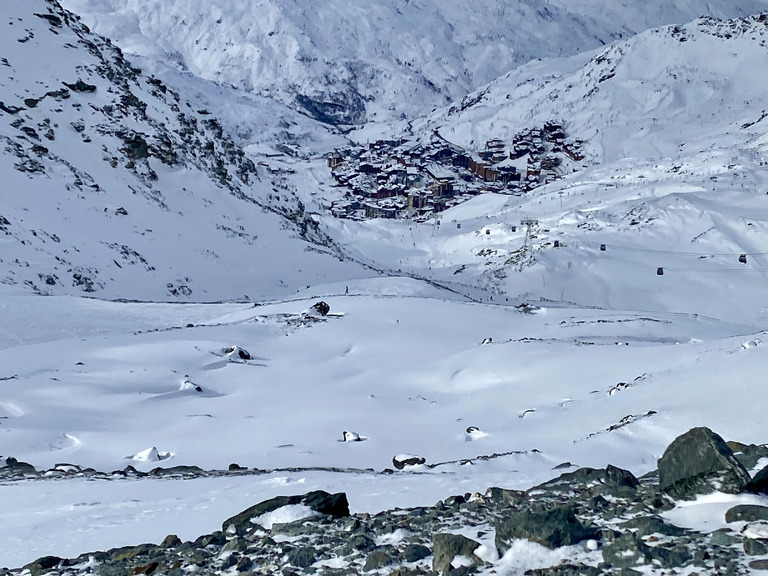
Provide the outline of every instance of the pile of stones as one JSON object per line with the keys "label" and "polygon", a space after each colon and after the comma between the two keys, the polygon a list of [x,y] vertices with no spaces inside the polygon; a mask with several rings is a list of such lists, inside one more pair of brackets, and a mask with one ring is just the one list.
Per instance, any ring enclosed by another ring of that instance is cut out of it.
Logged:
{"label": "pile of stones", "polygon": [[[768,447],[727,442],[707,428],[694,428],[672,442],[658,462],[658,469],[637,479],[630,471],[610,466],[604,469],[581,468],[525,491],[490,487],[486,492],[453,496],[430,507],[390,510],[375,514],[351,514],[346,495],[317,491],[290,497],[282,496],[261,502],[224,521],[221,530],[184,543],[172,534],[162,542],[87,553],[71,560],[47,556],[16,570],[0,569],[0,574],[60,575],[97,574],[104,576],[135,574],[218,574],[343,575],[364,573],[403,576],[426,574],[452,575],[509,573],[504,555],[522,541],[526,546],[565,550],[554,565],[527,569],[526,576],[577,576],[661,574],[734,575],[768,573],[768,506],[751,503],[732,506],[721,521],[727,527],[706,533],[675,526],[662,517],[681,503],[711,492],[730,494],[768,494],[768,466],[749,476],[768,455]],[[281,524],[264,520],[269,518],[298,519]],[[279,514],[290,508],[300,514]]]}

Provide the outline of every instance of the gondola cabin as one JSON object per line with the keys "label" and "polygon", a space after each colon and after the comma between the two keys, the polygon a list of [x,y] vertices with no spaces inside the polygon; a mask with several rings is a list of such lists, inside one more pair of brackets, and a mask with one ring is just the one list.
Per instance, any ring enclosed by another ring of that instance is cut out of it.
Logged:
{"label": "gondola cabin", "polygon": [[662,276],[664,274],[664,270],[663,267],[658,267],[657,270],[657,275]]}
{"label": "gondola cabin", "polygon": [[747,263],[747,255],[745,254],[740,254],[739,258],[739,262],[745,264]]}

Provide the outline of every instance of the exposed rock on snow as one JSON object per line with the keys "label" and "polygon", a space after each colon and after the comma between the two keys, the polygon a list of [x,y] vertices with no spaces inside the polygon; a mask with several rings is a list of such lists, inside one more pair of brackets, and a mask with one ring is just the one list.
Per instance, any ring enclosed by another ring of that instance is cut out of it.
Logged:
{"label": "exposed rock on snow", "polygon": [[452,568],[459,567],[454,565],[454,560],[458,555],[469,559],[469,566],[480,566],[484,562],[473,553],[480,547],[480,543],[476,541],[459,534],[443,533],[434,534],[433,541],[433,556],[432,569],[442,575],[447,576],[452,572]]}
{"label": "exposed rock on snow", "polygon": [[354,432],[344,430],[342,436],[341,442],[359,442],[367,440],[367,438],[358,434]]}
{"label": "exposed rock on snow", "polygon": [[475,426],[469,426],[465,432],[465,441],[474,441],[479,440],[488,436],[488,433],[481,430]]}
{"label": "exposed rock on snow", "polygon": [[221,529],[228,534],[244,534],[251,530],[256,518],[267,518],[263,516],[286,506],[301,505],[319,514],[325,514],[335,517],[344,517],[349,516],[349,507],[345,493],[330,494],[323,491],[314,491],[301,496],[280,496],[255,505],[224,521]]}
{"label": "exposed rock on snow", "polygon": [[658,463],[660,489],[674,497],[687,500],[694,499],[695,495],[716,491],[735,493],[743,491],[750,482],[749,474],[720,436],[704,426],[693,429],[676,439],[665,451]]}
{"label": "exposed rock on snow", "polygon": [[555,508],[547,511],[524,511],[510,514],[499,521],[496,525],[496,545],[500,552],[504,552],[508,549],[510,540],[516,538],[524,538],[551,548],[574,544],[586,539],[595,537],[595,531],[587,529],[576,517],[572,508]]}
{"label": "exposed rock on snow", "polygon": [[[714,576],[724,573],[745,576],[762,560],[747,561],[750,556],[767,554],[766,525],[765,506],[741,505],[730,508],[727,519],[744,524],[741,530],[700,532],[666,523],[658,513],[681,509],[659,488],[656,471],[637,479],[628,471],[611,466],[604,469],[581,468],[523,492],[491,487],[483,497],[478,494],[452,496],[432,507],[350,515],[346,495],[317,491],[295,496],[280,496],[256,504],[223,522],[222,529],[185,543],[170,535],[160,546],[149,544],[90,553],[71,560],[48,556],[26,566],[34,574],[62,567],[72,576],[90,573],[143,573],[176,569],[209,572],[250,570],[254,566],[274,566],[276,571],[304,570],[319,562],[321,567],[346,568],[351,574],[388,568],[398,574],[427,575],[430,569],[442,575],[475,572],[482,574],[520,572],[521,555],[526,555],[524,572],[532,576],[616,576],[640,569],[653,575],[660,570],[679,573],[694,571],[703,576]],[[708,461],[712,437],[695,432],[684,437],[691,451],[688,459]],[[66,474],[86,472],[68,464]]]}
{"label": "exposed rock on snow", "polygon": [[407,467],[422,465],[426,463],[426,459],[423,457],[414,455],[406,454],[400,454],[395,456],[394,456],[392,461],[395,468],[399,470],[403,470]]}
{"label": "exposed rock on snow", "polygon": [[189,390],[197,392],[202,392],[203,388],[197,384],[188,379],[184,379],[180,385],[179,390],[184,391]]}
{"label": "exposed rock on snow", "polygon": [[250,360],[252,355],[246,350],[237,346],[232,346],[222,349],[222,353],[226,355],[229,359]]}
{"label": "exposed rock on snow", "polygon": [[313,315],[317,315],[323,317],[327,316],[330,311],[330,306],[326,302],[322,301],[318,301],[309,308],[307,314]]}

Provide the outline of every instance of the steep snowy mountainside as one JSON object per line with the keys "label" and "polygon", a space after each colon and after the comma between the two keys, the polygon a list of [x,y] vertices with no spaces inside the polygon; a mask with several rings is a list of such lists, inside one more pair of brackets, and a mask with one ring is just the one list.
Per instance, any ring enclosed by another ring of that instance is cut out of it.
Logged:
{"label": "steep snowy mountainside", "polygon": [[38,1],[2,5],[4,33],[0,39],[0,146],[0,171],[3,175],[0,226],[2,283],[27,287],[44,294],[81,293],[110,298],[205,300],[294,293],[296,289],[332,273],[360,272],[357,266],[343,262],[300,239],[300,235],[321,244],[325,241],[290,189],[281,183],[283,168],[274,164],[257,167],[224,132],[218,120],[205,110],[192,108],[176,91],[132,65],[110,41],[95,35],[55,2]]}
{"label": "steep snowy mountainside", "polygon": [[487,139],[511,140],[517,131],[538,126],[553,118],[562,119],[570,135],[592,143],[593,162],[606,163],[631,156],[646,159],[690,155],[692,147],[717,146],[726,135],[746,143],[765,132],[755,124],[768,106],[765,101],[768,80],[754,71],[765,69],[768,58],[768,16],[763,15],[731,20],[700,19],[683,26],[671,26],[654,29],[596,51],[565,60],[532,63],[511,72],[466,98],[464,104],[453,106],[432,116],[428,123],[433,127],[437,124],[442,135],[460,145],[482,147]]}
{"label": "steep snowy mountainside", "polygon": [[83,16],[95,29],[116,41],[123,49],[156,59],[173,61],[203,78],[268,95],[326,123],[337,124],[360,124],[370,120],[381,121],[416,115],[457,99],[515,67],[536,58],[572,55],[661,24],[685,22],[702,15],[733,17],[754,13],[768,6],[765,0],[698,2],[644,2],[636,7],[595,0],[578,3],[552,2],[492,0],[483,2],[387,0],[363,5],[345,0],[317,3],[304,0],[245,2],[238,0],[224,0],[213,5],[185,0],[67,0],[66,6]]}
{"label": "steep snowy mountainside", "polygon": [[[411,139],[426,142],[440,137],[472,154],[483,150],[489,140],[497,140],[509,152],[518,133],[540,129],[549,121],[562,123],[568,141],[582,140],[580,161],[549,149],[559,180],[548,183],[544,173],[532,175],[541,186],[523,195],[483,194],[443,212],[430,224],[384,221],[326,221],[336,238],[356,237],[349,250],[408,273],[425,274],[447,284],[460,284],[490,291],[476,297],[515,302],[541,298],[592,306],[726,315],[765,324],[765,289],[768,267],[768,174],[767,76],[754,71],[768,69],[768,16],[759,15],[733,20],[699,19],[689,24],[652,30],[583,56],[530,63],[485,86],[460,102],[413,123]],[[518,166],[526,177],[526,156]]]}

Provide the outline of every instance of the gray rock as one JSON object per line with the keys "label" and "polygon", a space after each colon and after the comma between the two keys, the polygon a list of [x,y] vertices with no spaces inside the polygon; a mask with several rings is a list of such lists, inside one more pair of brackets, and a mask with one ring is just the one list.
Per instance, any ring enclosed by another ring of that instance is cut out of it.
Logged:
{"label": "gray rock", "polygon": [[710,543],[714,545],[721,546],[729,546],[739,541],[737,537],[731,534],[729,529],[723,529],[710,533]]}
{"label": "gray rock", "polygon": [[749,445],[733,441],[728,441],[727,444],[733,452],[735,457],[740,461],[745,468],[749,470],[755,467],[760,459],[768,457],[768,446],[749,444]]}
{"label": "gray rock", "polygon": [[725,512],[725,521],[728,523],[740,521],[752,522],[759,520],[768,520],[768,507],[757,505],[750,505],[747,504],[734,506]]}
{"label": "gray rock", "polygon": [[330,311],[330,307],[325,301],[319,301],[312,305],[311,309],[318,313],[322,316],[326,316]]}
{"label": "gray rock", "polygon": [[356,552],[362,552],[366,553],[374,549],[376,545],[373,539],[364,534],[355,534],[347,539],[344,545],[339,550],[341,555],[346,556],[350,555]]}
{"label": "gray rock", "polygon": [[251,519],[276,510],[287,505],[303,504],[315,511],[320,513],[338,517],[345,517],[350,515],[348,501],[345,493],[330,494],[324,491],[313,491],[304,495],[294,496],[280,496],[259,503],[224,521],[222,528],[224,532],[233,531],[237,534],[245,534],[254,528]]}
{"label": "gray rock", "polygon": [[418,456],[413,456],[401,457],[395,456],[392,460],[394,467],[399,470],[403,470],[407,466],[411,466],[424,464],[427,460],[425,458]]}
{"label": "gray rock", "polygon": [[745,538],[743,544],[743,548],[745,553],[749,555],[755,556],[768,554],[768,540],[764,539],[759,539]]}
{"label": "gray rock", "polygon": [[405,562],[416,562],[430,556],[432,552],[428,547],[418,544],[408,544],[402,553],[402,557]]}
{"label": "gray rock", "polygon": [[657,562],[664,568],[675,568],[684,566],[690,562],[693,558],[691,553],[683,544],[676,544],[671,546],[661,545],[650,547],[650,552],[652,560]]}
{"label": "gray rock", "polygon": [[687,532],[686,530],[666,523],[659,516],[640,516],[620,524],[619,527],[626,529],[633,529],[638,536],[647,536],[658,533],[667,536],[681,536]]}
{"label": "gray rock", "polygon": [[194,542],[194,545],[199,548],[204,548],[210,545],[216,545],[220,546],[225,545],[227,541],[222,531],[216,531],[210,534],[199,536]]}
{"label": "gray rock", "polygon": [[446,576],[452,571],[451,563],[456,556],[465,556],[471,559],[476,567],[483,564],[482,560],[474,555],[474,551],[480,546],[480,543],[461,535],[444,533],[438,533],[433,535],[433,548],[434,552],[433,565],[433,571]]}
{"label": "gray rock", "polygon": [[384,546],[378,547],[369,553],[363,568],[364,571],[375,570],[394,563],[398,561],[398,554],[397,549],[392,546],[388,545]]}
{"label": "gray rock", "polygon": [[562,507],[546,511],[536,512],[526,510],[510,514],[496,524],[496,545],[500,552],[505,552],[509,547],[509,541],[514,538],[521,538],[533,541],[552,549],[562,546],[574,544],[582,540],[595,536],[595,531],[584,527],[575,516],[572,508]]}
{"label": "gray rock", "polygon": [[768,571],[768,560],[755,560],[748,563],[749,568],[753,570],[759,570]]}
{"label": "gray rock", "polygon": [[300,568],[306,568],[312,565],[317,560],[317,550],[312,547],[307,546],[294,549],[288,552],[287,557],[291,565]]}
{"label": "gray rock", "polygon": [[747,487],[750,492],[761,494],[768,494],[768,466],[766,466],[756,473]]}
{"label": "gray rock", "polygon": [[716,484],[719,491],[730,493],[743,492],[750,481],[748,473],[741,463],[735,458],[731,450],[719,435],[704,427],[692,429],[674,440],[666,450],[658,462],[659,478],[659,488],[674,498],[689,500],[695,499],[697,494],[705,494],[713,492]]}
{"label": "gray rock", "polygon": [[617,538],[610,544],[606,546],[602,549],[603,560],[614,567],[621,568],[627,568],[638,567],[651,564],[652,558],[650,551],[650,547],[641,540],[635,535],[630,533]]}
{"label": "gray rock", "polygon": [[494,501],[500,503],[504,503],[512,505],[516,505],[525,501],[528,495],[525,491],[505,489],[496,487],[491,487],[486,490],[485,496]]}
{"label": "gray rock", "polygon": [[237,572],[241,573],[246,572],[250,570],[254,567],[254,563],[248,556],[242,556],[239,560],[235,568]]}
{"label": "gray rock", "polygon": [[165,537],[159,547],[167,549],[175,548],[183,543],[176,534],[172,534]]}
{"label": "gray rock", "polygon": [[39,576],[48,572],[52,569],[59,565],[62,560],[61,558],[54,556],[44,556],[24,566],[25,569],[29,570],[32,576]]}
{"label": "gray rock", "polygon": [[224,545],[221,550],[221,553],[232,551],[243,552],[247,549],[248,545],[247,541],[245,539],[236,537],[225,544]]}
{"label": "gray rock", "polygon": [[118,561],[132,559],[141,556],[148,556],[151,554],[160,552],[162,549],[152,544],[147,543],[136,546],[123,547],[110,550],[111,559],[114,561]]}

